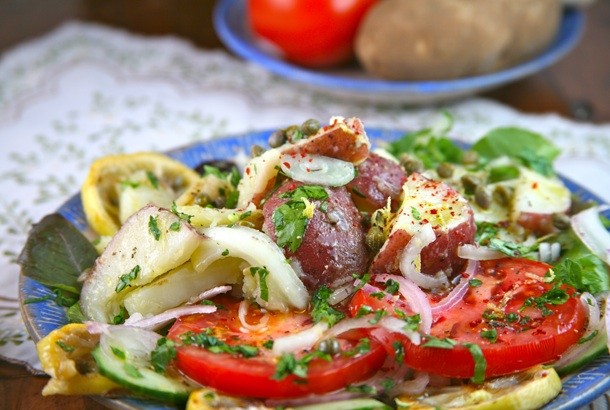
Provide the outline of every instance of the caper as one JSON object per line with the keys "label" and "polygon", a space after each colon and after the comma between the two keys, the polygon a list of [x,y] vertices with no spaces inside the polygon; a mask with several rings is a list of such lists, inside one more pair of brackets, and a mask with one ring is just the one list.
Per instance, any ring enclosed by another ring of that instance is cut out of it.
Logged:
{"label": "caper", "polygon": [[466,193],[466,194],[470,195],[474,194],[476,189],[481,183],[480,179],[477,177],[471,174],[467,174],[463,176],[462,175],[461,180],[462,184]]}
{"label": "caper", "polygon": [[292,143],[294,143],[302,139],[304,136],[303,132],[302,132],[300,127],[296,125],[291,125],[293,126],[288,127],[285,131],[286,138]]}
{"label": "caper", "polygon": [[570,219],[566,214],[560,213],[554,213],[552,216],[552,222],[554,227],[560,230],[566,230],[571,226]]}
{"label": "caper", "polygon": [[455,169],[453,165],[449,163],[446,162],[440,163],[437,168],[437,172],[440,178],[450,178],[453,176],[454,170]]}
{"label": "caper", "polygon": [[422,161],[417,158],[407,154],[403,154],[400,158],[400,164],[408,175],[415,172],[419,172],[423,171],[424,167]]}
{"label": "caper", "polygon": [[468,150],[463,153],[462,158],[462,162],[465,164],[475,164],[479,161],[479,156],[477,152]]}
{"label": "caper", "polygon": [[375,253],[379,251],[383,245],[385,241],[385,236],[382,229],[375,225],[370,228],[365,237],[365,243],[367,247],[370,251]]}
{"label": "caper", "polygon": [[514,193],[513,189],[504,185],[497,185],[494,190],[493,195],[493,199],[498,203],[503,206],[508,206],[512,199]]}
{"label": "caper", "polygon": [[333,338],[329,338],[331,339],[325,339],[320,342],[318,346],[318,350],[324,353],[328,354],[333,355],[340,352],[341,350],[340,345],[337,339]]}
{"label": "caper", "polygon": [[309,119],[307,120],[301,124],[300,128],[303,134],[307,136],[309,136],[313,135],[317,133],[321,127],[321,125],[319,121],[315,119]]}
{"label": "caper", "polygon": [[253,158],[257,157],[261,155],[265,152],[265,150],[262,146],[255,144],[251,147],[251,149],[250,156]]}
{"label": "caper", "polygon": [[284,131],[280,129],[275,131],[269,136],[268,143],[270,147],[275,148],[279,147],[285,143],[286,143],[287,139],[286,135]]}
{"label": "caper", "polygon": [[492,199],[491,196],[487,190],[483,185],[480,185],[476,187],[475,192],[475,201],[480,207],[484,209],[488,209],[490,207]]}
{"label": "caper", "polygon": [[594,206],[595,206],[595,202],[591,200],[585,200],[579,196],[574,194],[571,197],[571,201],[570,214],[575,214],[585,210]]}

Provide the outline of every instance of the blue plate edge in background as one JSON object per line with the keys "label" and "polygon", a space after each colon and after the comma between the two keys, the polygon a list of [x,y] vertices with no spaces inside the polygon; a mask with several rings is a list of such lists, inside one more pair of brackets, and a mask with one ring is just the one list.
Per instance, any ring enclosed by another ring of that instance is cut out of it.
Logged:
{"label": "blue plate edge in background", "polygon": [[582,35],[584,24],[584,14],[576,8],[565,8],[558,34],[550,46],[536,57],[512,67],[492,73],[476,76],[444,81],[425,81],[419,82],[397,81],[389,81],[378,79],[351,78],[346,76],[303,68],[277,58],[262,51],[253,44],[247,25],[246,0],[219,0],[214,11],[214,24],[218,35],[227,47],[240,57],[258,64],[278,75],[329,93],[367,98],[381,101],[385,98],[395,101],[410,102],[426,102],[471,94],[496,87],[527,76],[550,66],[572,50]]}

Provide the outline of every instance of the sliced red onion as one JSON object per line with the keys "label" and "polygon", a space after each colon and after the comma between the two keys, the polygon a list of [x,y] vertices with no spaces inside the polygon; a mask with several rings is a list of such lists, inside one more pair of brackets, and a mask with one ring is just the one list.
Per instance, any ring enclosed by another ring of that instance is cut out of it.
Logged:
{"label": "sliced red onion", "polygon": [[324,336],[327,337],[335,337],[350,330],[362,328],[370,328],[379,325],[377,324],[370,324],[370,317],[361,317],[359,318],[345,319],[340,321],[331,328],[328,331]]}
{"label": "sliced red onion", "polygon": [[303,331],[275,339],[273,345],[272,352],[278,356],[284,353],[295,352],[312,348],[325,334],[329,327],[326,322],[320,322],[315,325]]}
{"label": "sliced red onion", "polygon": [[136,320],[130,320],[131,318],[126,320],[125,325],[135,327],[151,330],[158,329],[171,321],[183,316],[198,314],[208,314],[216,311],[216,307],[209,305],[186,305],[170,309],[166,311],[156,315],[148,317],[136,317]]}
{"label": "sliced red onion", "polygon": [[432,312],[429,300],[424,292],[414,283],[410,280],[401,276],[384,274],[374,276],[376,281],[381,282],[387,282],[390,278],[399,284],[399,291],[404,298],[406,302],[412,310],[420,315],[420,331],[425,334],[429,334],[432,323]]}
{"label": "sliced red onion", "polygon": [[469,259],[465,270],[459,282],[446,297],[431,307],[432,315],[437,316],[447,310],[455,306],[458,302],[462,300],[468,289],[470,279],[474,276],[479,264],[476,260]]}
{"label": "sliced red onion", "polygon": [[430,374],[423,372],[416,372],[415,376],[412,380],[408,380],[400,383],[392,389],[391,394],[392,397],[400,395],[413,395],[413,396],[422,394],[428,385],[430,381]]}
{"label": "sliced red onion", "polygon": [[240,304],[238,310],[238,317],[242,326],[240,330],[244,333],[255,332],[260,332],[266,329],[266,326],[269,320],[269,316],[266,312],[262,317],[258,324],[254,325],[248,323],[246,318],[248,311],[248,307],[250,303],[248,300],[243,300]]}
{"label": "sliced red onion", "polygon": [[474,260],[493,260],[503,258],[507,256],[501,252],[485,246],[479,246],[471,244],[464,244],[458,247],[457,252],[458,257],[463,259]]}
{"label": "sliced red onion", "polygon": [[111,325],[104,323],[89,321],[85,321],[84,323],[89,334],[100,334],[107,333],[112,325]]}
{"label": "sliced red onion", "polygon": [[328,303],[333,306],[339,303],[347,298],[352,294],[354,287],[355,286],[351,284],[347,284],[338,288],[330,295],[328,299]]}
{"label": "sliced red onion", "polygon": [[421,273],[420,269],[421,261],[421,253],[424,248],[435,240],[436,236],[430,223],[423,225],[417,233],[413,235],[401,253],[399,264],[399,268],[402,274],[408,279],[412,281],[421,288],[430,289],[450,286],[446,277],[441,271],[436,276],[432,276]]}
{"label": "sliced red onion", "polygon": [[355,169],[353,163],[333,158],[319,155],[307,154],[283,154],[280,158],[280,166],[283,172],[291,178],[300,182],[330,186],[343,186],[352,180],[355,176]]}
{"label": "sliced red onion", "polygon": [[599,217],[600,213],[610,209],[610,206],[605,205],[589,208],[571,217],[571,226],[575,233],[590,250],[608,264],[610,264],[610,233],[602,224]]}
{"label": "sliced red onion", "polygon": [[230,291],[233,287],[226,285],[218,286],[211,289],[205,291],[196,296],[189,299],[186,305],[192,305],[201,301],[209,299],[213,297]]}
{"label": "sliced red onion", "polygon": [[413,344],[418,345],[421,343],[421,333],[407,329],[405,329],[405,322],[402,320],[392,316],[384,317],[378,322],[379,326],[387,330],[392,333],[397,333],[402,334],[409,338]]}

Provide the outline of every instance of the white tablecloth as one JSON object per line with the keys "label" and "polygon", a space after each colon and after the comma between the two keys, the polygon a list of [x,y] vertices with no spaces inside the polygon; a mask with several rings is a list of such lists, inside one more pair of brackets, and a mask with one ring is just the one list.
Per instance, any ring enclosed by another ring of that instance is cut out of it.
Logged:
{"label": "white tablecloth", "polygon": [[[18,268],[15,259],[23,245],[31,223],[52,212],[71,195],[78,191],[92,160],[105,154],[143,150],[164,150],[196,141],[257,129],[276,128],[299,122],[312,117],[324,121],[335,115],[360,117],[366,126],[396,128],[411,130],[427,125],[438,112],[438,107],[412,108],[351,102],[324,95],[274,76],[260,68],[237,59],[222,51],[202,51],[176,38],[145,38],[106,27],[80,23],[70,23],[43,37],[7,52],[0,61],[0,258],[0,358],[25,364],[34,371],[39,367],[33,344],[28,337],[18,310],[17,299]],[[470,99],[443,107],[454,115],[456,122],[453,135],[465,141],[474,141],[491,128],[508,125],[526,127],[551,138],[564,151],[557,164],[559,171],[575,180],[610,202],[610,125],[579,124],[553,115],[534,116],[523,114],[488,100]]]}

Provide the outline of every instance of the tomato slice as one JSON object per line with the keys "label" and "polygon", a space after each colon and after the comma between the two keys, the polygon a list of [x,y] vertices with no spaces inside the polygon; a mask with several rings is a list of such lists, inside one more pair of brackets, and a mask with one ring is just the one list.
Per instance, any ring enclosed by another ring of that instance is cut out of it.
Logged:
{"label": "tomato slice", "polygon": [[[463,344],[472,343],[479,345],[487,363],[486,377],[493,377],[521,371],[538,364],[547,363],[558,359],[565,350],[580,339],[586,320],[586,312],[582,303],[574,295],[574,290],[565,286],[555,289],[552,284],[543,281],[551,266],[540,262],[516,258],[508,258],[481,262],[476,277],[475,286],[470,286],[463,300],[450,309],[435,317],[430,334],[434,337],[452,339],[458,343],[455,347],[448,349],[413,344],[410,340],[404,338],[405,363],[415,369],[448,377],[469,378],[473,376],[475,363],[471,353]],[[352,315],[365,304],[374,309],[384,309],[391,313],[395,307],[404,308],[405,304],[399,300],[397,305],[388,306],[391,302],[374,298],[360,290],[351,301],[349,310]]]}
{"label": "tomato slice", "polygon": [[[228,394],[240,396],[272,398],[290,398],[313,394],[321,394],[340,389],[348,385],[367,379],[380,369],[386,359],[386,353],[382,345],[363,331],[354,331],[341,335],[337,338],[342,352],[355,349],[363,338],[367,338],[370,344],[368,351],[355,354],[335,354],[331,360],[316,358],[309,362],[306,377],[302,378],[292,374],[279,380],[274,377],[279,358],[273,355],[269,349],[265,348],[266,342],[311,327],[312,323],[310,315],[305,313],[270,313],[265,332],[244,332],[240,330],[241,325],[237,314],[239,302],[228,298],[222,298],[217,302],[224,307],[213,314],[187,316],[179,319],[170,329],[168,337],[178,343],[176,363],[178,369],[195,381]],[[191,345],[181,345],[181,336],[189,332],[197,334],[211,328],[211,333],[222,342],[232,346],[245,345],[258,347],[259,355],[250,358],[227,353],[215,353],[205,348]],[[248,323],[257,323],[263,314],[251,306],[247,318]],[[300,352],[294,356],[298,359],[308,352]]]}

